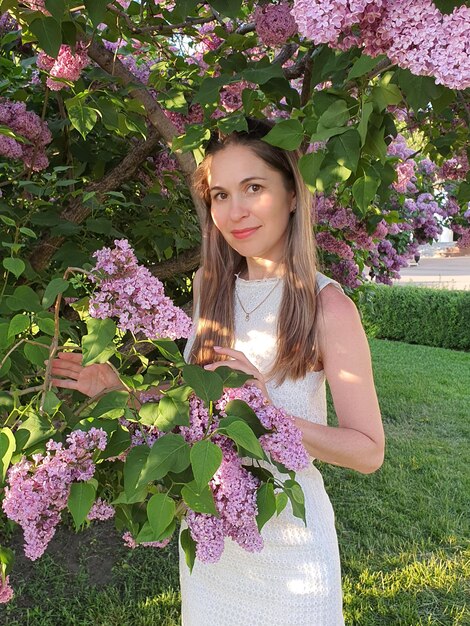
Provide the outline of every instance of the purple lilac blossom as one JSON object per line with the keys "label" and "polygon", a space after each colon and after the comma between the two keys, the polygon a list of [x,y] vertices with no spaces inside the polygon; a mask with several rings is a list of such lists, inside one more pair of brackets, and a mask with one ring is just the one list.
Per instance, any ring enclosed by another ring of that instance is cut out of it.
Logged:
{"label": "purple lilac blossom", "polygon": [[97,285],[96,290],[90,301],[90,316],[102,319],[117,316],[119,328],[135,333],[143,332],[147,338],[165,338],[174,339],[189,336],[191,329],[191,319],[165,295],[162,283],[146,268],[138,264],[137,260],[127,240],[115,240],[115,249],[104,248],[93,254],[97,261],[94,272],[95,281]]}
{"label": "purple lilac blossom", "polygon": [[23,528],[25,544],[25,556],[34,561],[43,554],[54,534],[61,515],[62,510],[66,507],[71,484],[76,481],[86,481],[93,477],[95,468],[92,458],[94,450],[105,450],[107,437],[105,432],[100,429],[92,428],[86,432],[78,430],[74,431],[67,436],[65,445],[51,440],[46,443],[46,454],[35,454],[30,462],[24,457],[9,469],[2,507],[8,518],[16,522]]}

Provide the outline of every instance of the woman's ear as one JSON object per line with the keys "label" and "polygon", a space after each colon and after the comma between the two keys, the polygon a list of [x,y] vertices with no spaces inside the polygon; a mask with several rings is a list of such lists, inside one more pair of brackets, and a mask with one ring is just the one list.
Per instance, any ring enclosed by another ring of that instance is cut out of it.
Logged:
{"label": "woman's ear", "polygon": [[290,210],[290,213],[295,213],[295,212],[297,208],[297,202],[295,193],[294,193],[292,198]]}

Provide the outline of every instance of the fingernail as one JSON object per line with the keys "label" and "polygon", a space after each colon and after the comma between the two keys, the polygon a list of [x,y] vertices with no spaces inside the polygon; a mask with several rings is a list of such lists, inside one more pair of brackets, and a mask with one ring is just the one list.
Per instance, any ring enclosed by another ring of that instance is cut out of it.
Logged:
{"label": "fingernail", "polygon": [[223,349],[219,346],[213,346],[213,349],[216,350],[220,350]]}

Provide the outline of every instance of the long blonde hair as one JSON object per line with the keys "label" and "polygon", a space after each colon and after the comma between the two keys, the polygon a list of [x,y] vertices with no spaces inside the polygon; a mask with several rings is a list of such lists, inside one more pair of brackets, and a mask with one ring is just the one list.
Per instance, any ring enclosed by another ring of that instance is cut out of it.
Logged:
{"label": "long blonde hair", "polygon": [[199,303],[199,318],[196,337],[191,350],[190,361],[203,365],[220,359],[214,353],[213,346],[234,347],[234,289],[236,274],[246,270],[246,259],[229,246],[213,222],[210,211],[211,203],[208,176],[213,156],[229,145],[241,145],[249,148],[271,168],[282,174],[287,191],[296,191],[296,208],[289,220],[284,263],[284,286],[277,328],[277,354],[268,376],[280,384],[287,378],[298,379],[314,368],[318,361],[318,354],[315,319],[317,311],[316,288],[316,254],[311,221],[312,196],[305,185],[298,167],[299,152],[287,151],[270,145],[261,139],[271,128],[269,123],[248,119],[248,131],[237,132],[212,138],[206,150],[206,155],[194,174],[193,183],[194,191],[207,208],[203,226],[202,275]]}

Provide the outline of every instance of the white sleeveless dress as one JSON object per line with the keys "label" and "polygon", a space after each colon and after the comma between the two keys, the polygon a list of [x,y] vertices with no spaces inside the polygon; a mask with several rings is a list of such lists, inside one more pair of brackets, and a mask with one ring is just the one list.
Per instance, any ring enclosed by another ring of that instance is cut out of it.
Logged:
{"label": "white sleeveless dress", "polygon": [[[305,496],[307,526],[292,514],[289,502],[281,514],[267,522],[261,531],[265,546],[260,553],[248,553],[227,537],[224,551],[219,562],[213,565],[196,562],[191,575],[186,565],[183,552],[180,547],[180,576],[182,600],[182,626],[343,626],[340,562],[333,510],[318,469],[311,464],[307,469],[297,474],[297,480],[302,486]],[[250,315],[249,322],[235,297],[235,349],[243,351],[250,361],[263,373],[268,371],[276,350],[276,329],[282,294],[282,280],[268,297],[277,279],[247,281],[237,277],[236,288],[245,309],[250,312],[267,296],[266,301]],[[290,414],[316,423],[325,424],[327,415],[324,371],[308,373],[302,380],[287,380],[277,387],[273,382],[267,384],[269,394],[274,405],[281,407]],[[340,284],[317,272],[318,291],[331,283],[340,289]],[[191,337],[184,353],[187,358],[192,342]]]}

